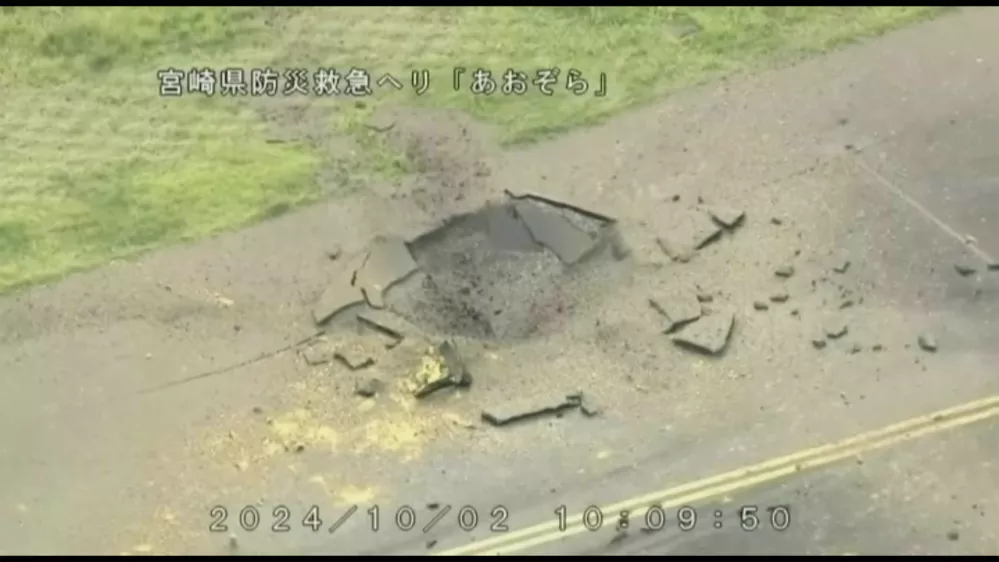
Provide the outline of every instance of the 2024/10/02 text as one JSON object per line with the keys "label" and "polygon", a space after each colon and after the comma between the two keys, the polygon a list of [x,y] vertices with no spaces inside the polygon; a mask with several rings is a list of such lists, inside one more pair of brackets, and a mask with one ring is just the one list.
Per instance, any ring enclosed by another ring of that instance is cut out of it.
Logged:
{"label": "2024/10/02 text", "polygon": [[[711,527],[715,529],[723,529],[725,518],[734,516],[742,531],[752,532],[768,527],[777,532],[787,531],[791,524],[791,511],[789,506],[785,505],[770,506],[762,509],[754,505],[745,505],[732,512],[727,513],[722,509],[711,510],[709,521]],[[617,530],[626,530],[634,524],[632,511],[627,510],[621,511],[614,516],[606,517],[600,507],[588,506],[579,517],[571,515],[565,505],[561,505],[554,511],[559,531],[565,531],[569,528],[581,525],[587,530],[596,532],[603,527],[607,519],[611,519]],[[657,532],[675,525],[680,531],[687,532],[695,530],[702,519],[697,509],[690,506],[679,507],[672,518],[662,506],[655,505],[643,510],[640,529],[645,532]],[[676,521],[671,526],[670,521]]]}
{"label": "2024/10/02 text", "polygon": [[[479,510],[467,504],[456,511],[451,506],[433,503],[427,506],[428,513],[421,517],[413,507],[404,504],[393,512],[384,513],[378,504],[365,510],[367,526],[374,533],[394,526],[398,531],[409,532],[419,528],[424,533],[428,533],[451,514],[461,531],[470,532],[482,528],[494,533],[509,532],[509,510],[501,505],[496,505],[480,516]],[[298,527],[314,532],[325,530],[332,535],[340,529],[361,510],[356,504],[344,511],[336,510],[339,516],[328,525],[323,518],[324,511],[317,505],[313,505],[302,511],[300,519],[288,505],[281,504],[273,508],[270,519],[266,522],[260,508],[255,505],[244,505],[235,515],[235,523],[243,532],[252,532],[269,529],[273,533],[288,533]],[[210,510],[209,532],[222,533],[230,531],[230,510],[225,506],[217,505]]]}
{"label": "2024/10/02 text", "polygon": [[[352,67],[342,73],[333,68],[320,68],[313,72],[303,68],[290,68],[280,72],[270,68],[227,68],[217,71],[208,67],[186,70],[171,68],[158,71],[159,93],[161,97],[179,97],[187,94],[216,95],[234,97],[289,96],[313,94],[320,97],[337,96],[362,97],[373,95],[375,88],[384,89],[403,90],[403,81],[386,72],[376,79],[367,69]],[[530,77],[527,72],[508,68],[497,79],[491,70],[478,68],[470,72],[465,67],[454,67],[451,77],[452,87],[456,91],[467,90],[474,95],[489,96],[499,93],[505,96],[523,96],[534,86],[542,95],[553,96],[563,77],[565,90],[579,97],[589,92],[598,97],[607,96],[607,80],[605,72],[598,75],[598,87],[594,88],[580,70],[570,68],[564,72],[558,67],[538,69]],[[411,71],[409,81],[416,95],[420,96],[428,92],[431,82],[430,70],[423,69]]]}

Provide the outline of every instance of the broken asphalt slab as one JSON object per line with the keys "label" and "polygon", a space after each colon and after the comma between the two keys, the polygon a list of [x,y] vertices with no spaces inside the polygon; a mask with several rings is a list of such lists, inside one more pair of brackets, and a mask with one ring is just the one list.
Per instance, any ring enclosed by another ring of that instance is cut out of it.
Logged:
{"label": "broken asphalt slab", "polygon": [[438,345],[429,347],[421,358],[421,363],[405,383],[415,398],[422,398],[446,387],[465,387],[471,385],[472,379],[462,358],[453,342],[445,341]]}
{"label": "broken asphalt slab", "polygon": [[697,292],[694,288],[672,287],[670,288],[663,288],[659,290],[649,298],[649,305],[666,319],[665,333],[670,333],[701,317],[702,309]]}
{"label": "broken asphalt slab", "polygon": [[313,310],[313,320],[320,325],[328,322],[335,316],[346,309],[364,303],[364,296],[360,290],[353,285],[357,269],[361,267],[367,258],[367,251],[356,255],[351,260],[343,260],[347,267],[339,271],[333,276],[333,280],[321,294]]}
{"label": "broken asphalt slab", "polygon": [[596,247],[597,243],[590,235],[576,227],[568,220],[532,201],[517,201],[515,205],[515,211],[526,226],[534,240],[539,244],[551,250],[564,264],[571,265],[577,263],[585,257]]}
{"label": "broken asphalt slab", "polygon": [[572,212],[606,224],[612,224],[616,222],[613,218],[593,211],[588,209],[576,206],[541,194],[531,193],[527,193],[517,194],[505,189],[505,194],[512,199],[519,201],[532,201],[549,205],[553,207]]}
{"label": "broken asphalt slab", "polygon": [[385,336],[390,340],[386,347],[396,347],[405,337],[419,335],[419,330],[405,319],[390,311],[368,308],[356,314],[358,321],[363,325]]}
{"label": "broken asphalt slab", "polygon": [[378,237],[373,241],[363,265],[358,269],[354,278],[354,286],[360,289],[369,306],[378,309],[384,308],[384,294],[394,285],[404,280],[418,270],[418,266],[414,260],[404,240],[394,237]]}
{"label": "broken asphalt slab", "polygon": [[494,426],[503,426],[515,422],[547,415],[556,415],[569,409],[579,407],[582,401],[581,393],[555,393],[550,395],[537,395],[516,399],[503,403],[491,406],[483,410],[481,416],[483,420]]}
{"label": "broken asphalt slab", "polygon": [[699,212],[688,212],[680,215],[671,224],[658,224],[656,240],[661,249],[672,261],[684,263],[690,260],[697,251],[702,249],[718,239],[723,231],[723,227],[705,213]]}
{"label": "broken asphalt slab", "polygon": [[704,316],[686,327],[679,333],[672,336],[672,340],[677,346],[704,354],[714,356],[721,355],[727,347],[735,322],[735,313],[731,311],[721,311],[710,315]]}

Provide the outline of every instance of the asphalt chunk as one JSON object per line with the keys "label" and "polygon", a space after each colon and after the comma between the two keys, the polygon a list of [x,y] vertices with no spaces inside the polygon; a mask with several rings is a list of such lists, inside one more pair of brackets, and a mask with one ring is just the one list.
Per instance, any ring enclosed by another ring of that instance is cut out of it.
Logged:
{"label": "asphalt chunk", "polygon": [[774,273],[777,277],[784,278],[788,278],[792,277],[795,273],[795,269],[793,265],[787,264],[779,267],[775,269]]}
{"label": "asphalt chunk", "polygon": [[769,306],[766,302],[762,301],[755,301],[753,304],[753,308],[758,311],[765,311],[769,310]]}
{"label": "asphalt chunk", "polygon": [[824,349],[827,345],[827,340],[824,337],[820,338],[814,338],[810,341],[815,349]]}
{"label": "asphalt chunk", "polygon": [[846,299],[841,302],[839,306],[840,309],[845,309],[853,307],[855,303],[855,301],[851,299]]}
{"label": "asphalt chunk", "polygon": [[493,206],[487,208],[484,213],[487,236],[491,244],[499,250],[518,252],[532,252],[539,249],[539,245],[532,235],[526,224],[517,215],[512,205]]}
{"label": "asphalt chunk", "polygon": [[316,366],[328,363],[334,359],[334,351],[325,344],[316,344],[302,350],[300,354],[307,365]]}
{"label": "asphalt chunk", "polygon": [[444,388],[469,386],[472,380],[466,366],[453,342],[445,341],[438,345],[429,347],[421,358],[421,365],[409,376],[406,385],[415,398],[422,398]]}
{"label": "asphalt chunk", "polygon": [[697,251],[718,240],[724,229],[705,213],[693,212],[679,215],[674,222],[657,225],[657,242],[664,253],[674,261],[684,263],[690,260]]}
{"label": "asphalt chunk", "polygon": [[701,317],[702,309],[696,293],[693,289],[679,288],[664,288],[648,299],[650,306],[664,317],[666,321],[666,332],[670,333]]}
{"label": "asphalt chunk", "polygon": [[556,415],[566,410],[578,407],[581,403],[577,395],[563,393],[549,395],[536,395],[529,397],[515,399],[508,402],[487,407],[481,414],[482,419],[494,426],[503,426],[511,423],[548,415]]}
{"label": "asphalt chunk", "polygon": [[784,303],[789,300],[790,296],[786,291],[780,291],[775,293],[770,296],[770,300],[775,303]]}
{"label": "asphalt chunk", "polygon": [[991,263],[988,263],[986,267],[988,271],[999,271],[999,262],[995,262]]}
{"label": "asphalt chunk", "polygon": [[725,207],[716,207],[712,206],[707,209],[708,213],[713,220],[721,226],[727,229],[733,229],[738,227],[743,221],[745,217],[745,211],[743,210]]}
{"label": "asphalt chunk", "polygon": [[685,328],[679,333],[671,337],[672,341],[679,347],[700,353],[714,356],[721,355],[727,347],[735,324],[735,313],[730,311],[723,311],[701,318]]}
{"label": "asphalt chunk", "polygon": [[778,217],[771,217],[770,221],[772,225],[779,226],[783,224],[783,220]]}
{"label": "asphalt chunk", "polygon": [[976,269],[970,265],[964,264],[956,264],[954,267],[956,272],[962,277],[966,277],[972,275],[976,273]]}
{"label": "asphalt chunk", "polygon": [[937,351],[938,347],[936,339],[930,334],[922,334],[917,337],[917,342],[920,348],[925,351],[932,353]]}
{"label": "asphalt chunk", "polygon": [[336,274],[333,281],[321,294],[312,312],[314,321],[319,325],[327,323],[340,313],[349,308],[364,303],[364,294],[353,284],[357,269],[367,260],[367,253],[362,253],[355,256],[347,262],[347,267]]}
{"label": "asphalt chunk", "polygon": [[853,343],[849,351],[852,354],[857,354],[863,351],[863,349],[862,345],[858,343]]}
{"label": "asphalt chunk", "polygon": [[402,239],[394,237],[378,237],[372,243],[366,259],[355,275],[354,286],[360,289],[365,299],[372,308],[379,309],[384,308],[384,294],[394,285],[404,280],[418,270],[418,266],[414,260],[406,244]]}
{"label": "asphalt chunk", "polygon": [[369,378],[358,382],[355,387],[354,391],[356,395],[366,398],[371,398],[377,395],[382,388],[382,384],[380,380],[376,378]]}
{"label": "asphalt chunk", "polygon": [[597,242],[585,232],[574,225],[568,220],[552,211],[547,210],[535,203],[527,201],[519,201],[514,205],[517,214],[526,226],[534,240],[539,244],[550,249],[564,264],[571,265],[576,263],[588,255],[596,247]]}
{"label": "asphalt chunk", "polygon": [[845,336],[848,332],[848,326],[844,321],[830,321],[824,328],[824,332],[829,339],[837,339]]}
{"label": "asphalt chunk", "polygon": [[851,266],[851,262],[848,260],[842,260],[839,264],[832,267],[833,271],[838,274],[845,274]]}

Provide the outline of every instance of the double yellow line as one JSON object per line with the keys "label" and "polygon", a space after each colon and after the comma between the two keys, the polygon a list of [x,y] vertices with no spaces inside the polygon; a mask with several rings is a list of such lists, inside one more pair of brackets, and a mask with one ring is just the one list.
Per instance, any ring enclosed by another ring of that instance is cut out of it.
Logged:
{"label": "double yellow line", "polygon": [[[903,442],[999,416],[999,395],[997,395],[908,420],[832,443],[683,485],[647,494],[600,508],[604,514],[616,514],[627,509],[632,515],[632,519],[641,521],[650,507],[656,505],[666,509],[717,498],[809,469],[813,469]],[[585,532],[582,512],[571,519],[562,529],[553,512],[551,521],[434,554],[438,556],[511,554]]]}

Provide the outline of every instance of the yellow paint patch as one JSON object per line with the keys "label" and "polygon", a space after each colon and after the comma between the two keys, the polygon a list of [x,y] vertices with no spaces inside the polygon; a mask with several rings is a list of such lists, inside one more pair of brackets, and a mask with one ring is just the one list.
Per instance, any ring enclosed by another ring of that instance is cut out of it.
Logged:
{"label": "yellow paint patch", "polygon": [[401,453],[405,460],[410,460],[419,455],[423,440],[421,436],[423,429],[411,422],[400,420],[376,420],[367,424],[364,428],[362,449],[373,448],[383,451]]}
{"label": "yellow paint patch", "polygon": [[345,505],[352,504],[372,503],[377,498],[377,490],[372,487],[345,486],[337,491],[336,497],[338,501]]}

